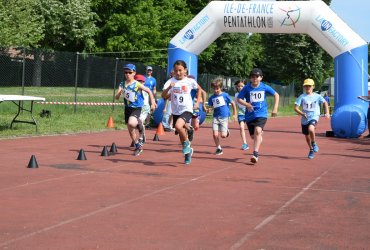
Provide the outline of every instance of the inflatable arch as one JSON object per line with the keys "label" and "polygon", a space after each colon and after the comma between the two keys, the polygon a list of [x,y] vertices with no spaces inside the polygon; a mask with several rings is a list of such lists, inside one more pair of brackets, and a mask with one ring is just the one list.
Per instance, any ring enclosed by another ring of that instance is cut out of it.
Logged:
{"label": "inflatable arch", "polygon": [[304,33],[309,35],[328,53],[334,58],[335,82],[334,100],[335,108],[331,121],[331,125],[334,133],[337,137],[356,138],[366,131],[366,116],[368,104],[358,99],[357,96],[367,96],[368,68],[368,44],[347,25],[323,2],[319,1],[212,1],[181,30],[170,42],[168,49],[168,74],[171,70],[174,62],[179,59],[183,60],[188,64],[189,73],[197,78],[198,55],[222,34],[226,32],[251,33]]}

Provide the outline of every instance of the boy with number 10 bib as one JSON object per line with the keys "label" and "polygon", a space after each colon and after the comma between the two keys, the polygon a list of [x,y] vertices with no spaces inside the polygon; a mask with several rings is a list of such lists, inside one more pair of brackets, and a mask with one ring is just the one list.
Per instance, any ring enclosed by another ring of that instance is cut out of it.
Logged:
{"label": "boy with number 10 bib", "polygon": [[259,158],[259,149],[262,143],[262,137],[263,129],[267,121],[268,113],[268,106],[266,100],[266,94],[271,94],[274,98],[274,105],[272,111],[272,117],[276,117],[278,108],[279,100],[279,94],[271,87],[263,82],[262,81],[263,75],[262,70],[258,68],[254,68],[250,73],[250,81],[239,93],[237,99],[240,104],[246,106],[245,118],[249,132],[251,137],[254,141],[254,149],[253,154],[250,160],[253,163],[257,163]]}

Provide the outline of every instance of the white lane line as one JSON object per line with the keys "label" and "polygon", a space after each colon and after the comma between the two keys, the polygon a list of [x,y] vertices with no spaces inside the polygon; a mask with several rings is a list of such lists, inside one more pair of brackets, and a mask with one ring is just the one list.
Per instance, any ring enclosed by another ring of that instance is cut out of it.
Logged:
{"label": "white lane line", "polygon": [[167,191],[187,184],[192,183],[197,180],[203,179],[207,177],[217,173],[222,172],[235,167],[230,166],[221,169],[209,172],[196,178],[192,178],[177,184],[166,187],[138,196],[138,197],[127,200],[96,210],[81,215],[67,220],[62,221],[56,224],[40,229],[35,231],[1,243],[0,244],[0,248],[22,240],[29,238],[38,234],[44,233],[67,224],[71,223],[93,216],[97,214],[102,213],[115,208],[132,203],[139,200]]}
{"label": "white lane line", "polygon": [[292,203],[305,193],[308,190],[318,181],[326,174],[330,171],[326,169],[326,171],[316,178],[288,201],[282,206],[256,226],[252,231],[246,234],[240,239],[230,248],[231,250],[238,249],[244,245],[255,233],[273,220],[286,208]]}

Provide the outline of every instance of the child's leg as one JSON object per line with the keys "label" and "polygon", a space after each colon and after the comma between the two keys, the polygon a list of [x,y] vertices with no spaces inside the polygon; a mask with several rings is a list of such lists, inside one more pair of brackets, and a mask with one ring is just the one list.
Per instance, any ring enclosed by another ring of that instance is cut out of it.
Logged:
{"label": "child's leg", "polygon": [[217,130],[213,130],[213,137],[216,147],[220,147],[220,146],[219,131]]}
{"label": "child's leg", "polygon": [[246,122],[242,121],[239,123],[240,133],[242,140],[243,144],[247,144],[246,140],[245,129],[245,123]]}
{"label": "child's leg", "polygon": [[311,151],[312,149],[312,145],[310,135],[305,135],[305,138],[308,146]]}
{"label": "child's leg", "polygon": [[176,121],[175,128],[178,133],[179,133],[179,137],[182,144],[183,144],[184,141],[187,141],[187,133],[185,127],[186,122],[182,118],[178,118]]}
{"label": "child's leg", "polygon": [[254,132],[254,150],[255,152],[259,152],[259,149],[262,143],[262,135],[263,131],[261,127],[257,126],[256,125]]}
{"label": "child's leg", "polygon": [[127,125],[130,136],[132,140],[132,141],[137,142],[138,138],[138,137],[135,130],[137,128],[138,124],[138,119],[136,117],[132,116],[130,116],[128,120],[128,121]]}
{"label": "child's leg", "polygon": [[309,136],[312,144],[313,143],[315,142],[315,126],[313,125],[309,125],[308,129],[309,133]]}

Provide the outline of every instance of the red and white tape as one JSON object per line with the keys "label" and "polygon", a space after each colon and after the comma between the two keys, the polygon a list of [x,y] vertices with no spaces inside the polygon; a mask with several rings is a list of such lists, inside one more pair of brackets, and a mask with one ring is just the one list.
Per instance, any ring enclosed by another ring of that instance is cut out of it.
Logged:
{"label": "red and white tape", "polygon": [[93,106],[113,106],[111,105],[119,106],[124,105],[124,103],[120,103],[104,102],[37,102],[35,103],[41,104],[58,105],[76,105]]}

